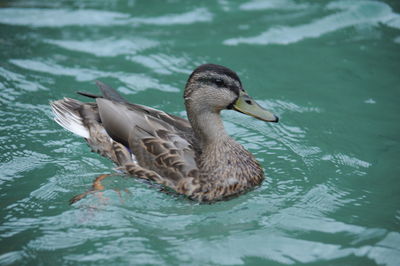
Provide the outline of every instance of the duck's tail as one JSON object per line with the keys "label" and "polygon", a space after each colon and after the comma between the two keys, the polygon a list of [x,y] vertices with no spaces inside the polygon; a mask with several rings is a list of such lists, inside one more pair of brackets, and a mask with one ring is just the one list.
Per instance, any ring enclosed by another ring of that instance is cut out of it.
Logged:
{"label": "duck's tail", "polygon": [[52,109],[55,116],[54,119],[59,125],[71,132],[86,139],[87,142],[93,151],[98,153],[105,157],[107,157],[118,165],[122,166],[128,163],[133,163],[134,159],[127,148],[120,143],[116,142],[109,136],[101,123],[96,103],[86,103],[70,98],[65,98],[50,103]]}
{"label": "duck's tail", "polygon": [[73,132],[73,133],[86,139],[90,138],[89,129],[84,125],[83,120],[79,112],[79,111],[83,104],[82,102],[73,99],[67,98],[63,98],[65,99],[55,101],[50,103],[53,112],[55,116],[54,119],[58,124],[69,131]]}
{"label": "duck's tail", "polygon": [[104,83],[100,81],[96,81],[96,85],[101,91],[102,95],[98,95],[86,92],[78,91],[76,92],[79,94],[83,96],[95,99],[98,98],[103,98],[117,102],[124,103],[130,103],[122,97],[116,90]]}

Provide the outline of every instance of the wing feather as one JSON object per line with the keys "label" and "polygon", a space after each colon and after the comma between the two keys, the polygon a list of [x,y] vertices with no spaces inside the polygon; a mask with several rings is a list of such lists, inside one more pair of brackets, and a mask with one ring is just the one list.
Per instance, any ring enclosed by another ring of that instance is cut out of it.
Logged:
{"label": "wing feather", "polygon": [[96,98],[102,123],[102,124],[109,135],[115,140],[130,148],[135,155],[140,166],[155,171],[165,178],[171,179],[176,183],[183,178],[197,174],[197,165],[195,159],[195,152],[187,136],[193,135],[189,122],[181,118],[177,119],[167,113],[150,108],[141,106],[116,102],[101,98]]}

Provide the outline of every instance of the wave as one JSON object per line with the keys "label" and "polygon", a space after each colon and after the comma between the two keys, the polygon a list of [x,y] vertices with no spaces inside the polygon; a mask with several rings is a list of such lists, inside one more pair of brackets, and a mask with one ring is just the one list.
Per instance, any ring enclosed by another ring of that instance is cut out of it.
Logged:
{"label": "wave", "polygon": [[303,4],[295,3],[294,1],[290,0],[278,0],[260,1],[254,0],[256,1],[250,1],[241,5],[240,5],[239,9],[247,11],[259,10],[276,9],[292,10],[295,9],[305,9],[309,7],[309,5],[307,4]]}
{"label": "wave", "polygon": [[208,22],[212,20],[213,16],[206,8],[198,8],[188,12],[179,14],[171,14],[155,17],[132,17],[128,14],[116,12],[95,10],[91,9],[74,10],[60,9],[23,8],[4,8],[0,10],[0,23],[11,25],[35,27],[49,27],[80,26],[105,26],[128,25],[139,25],[146,24],[162,26],[185,24],[191,24],[201,22]]}
{"label": "wave", "polygon": [[75,67],[67,67],[52,62],[26,59],[11,59],[9,62],[19,67],[32,71],[47,73],[56,76],[67,76],[74,77],[78,81],[91,81],[106,77],[111,77],[119,80],[134,90],[126,89],[125,88],[124,93],[129,94],[136,93],[134,92],[149,89],[155,89],[172,92],[178,92],[180,89],[165,84],[161,84],[158,80],[146,76],[142,74],[119,72],[106,72],[97,70]]}
{"label": "wave", "polygon": [[158,45],[158,43],[154,41],[142,38],[129,39],[122,39],[106,38],[108,39],[92,40],[82,40],[78,41],[72,40],[46,40],[45,42],[56,45],[69,50],[83,52],[95,55],[101,57],[111,57],[121,55],[128,54],[132,55],[144,50],[154,47]]}
{"label": "wave", "polygon": [[315,20],[310,23],[292,27],[286,26],[277,26],[271,28],[257,36],[251,37],[243,37],[227,39],[223,43],[226,45],[237,45],[243,43],[260,45],[277,44],[281,44],[285,45],[298,42],[308,38],[317,38],[325,34],[343,29],[348,27],[366,24],[378,25],[380,23],[384,24],[389,27],[400,28],[400,15],[394,13],[390,7],[384,3],[372,1],[337,1],[328,4],[325,8],[327,11],[340,10],[339,12],[332,14],[320,19]]}

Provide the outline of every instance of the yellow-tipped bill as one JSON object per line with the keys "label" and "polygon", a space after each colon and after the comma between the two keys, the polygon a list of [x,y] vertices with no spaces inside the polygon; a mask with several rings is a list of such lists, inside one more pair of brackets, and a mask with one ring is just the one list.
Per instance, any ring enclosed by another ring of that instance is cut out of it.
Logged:
{"label": "yellow-tipped bill", "polygon": [[237,111],[254,117],[261,120],[268,122],[278,122],[279,118],[270,112],[261,107],[258,103],[253,100],[246,92],[242,91],[240,91],[240,93],[239,97],[233,105],[233,109]]}

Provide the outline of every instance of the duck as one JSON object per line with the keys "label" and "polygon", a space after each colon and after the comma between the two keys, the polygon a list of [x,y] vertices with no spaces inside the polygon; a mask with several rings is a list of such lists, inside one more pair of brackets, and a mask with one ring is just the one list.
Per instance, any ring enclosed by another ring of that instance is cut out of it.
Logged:
{"label": "duck", "polygon": [[95,81],[102,94],[98,95],[85,92],[76,92],[79,94],[95,100],[91,102],[83,102],[69,97],[50,102],[55,121],[64,128],[84,138],[93,151],[113,161],[124,174],[158,184],[164,188],[198,202],[212,202],[227,199],[244,193],[260,185],[264,179],[264,171],[254,156],[239,143],[229,136],[224,127],[221,115],[222,110],[233,110],[266,122],[279,122],[278,116],[260,106],[245,90],[237,73],[225,66],[214,64],[203,64],[194,69],[187,80],[183,95],[188,120],[147,106],[128,102],[114,89],[99,81]]}

